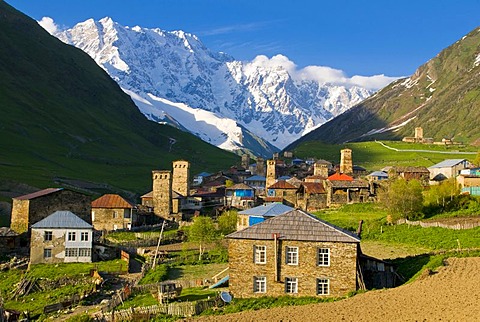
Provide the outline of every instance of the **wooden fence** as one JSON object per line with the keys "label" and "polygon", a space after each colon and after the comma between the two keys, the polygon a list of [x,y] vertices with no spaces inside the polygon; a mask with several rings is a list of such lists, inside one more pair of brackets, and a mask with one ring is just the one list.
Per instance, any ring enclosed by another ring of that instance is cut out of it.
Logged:
{"label": "wooden fence", "polygon": [[452,224],[448,224],[440,222],[431,222],[415,221],[411,221],[407,219],[399,219],[396,224],[404,224],[416,226],[421,226],[422,228],[437,227],[449,229],[459,230],[470,229],[480,226],[480,221],[478,222],[467,222]]}
{"label": "wooden fence", "polygon": [[217,299],[209,299],[207,300],[202,300],[191,302],[176,302],[165,304],[153,305],[153,306],[129,308],[124,310],[114,311],[109,314],[105,314],[101,317],[96,318],[106,321],[114,321],[131,320],[136,315],[147,316],[149,318],[159,314],[165,314],[183,317],[190,317],[199,314],[209,308],[217,305]]}

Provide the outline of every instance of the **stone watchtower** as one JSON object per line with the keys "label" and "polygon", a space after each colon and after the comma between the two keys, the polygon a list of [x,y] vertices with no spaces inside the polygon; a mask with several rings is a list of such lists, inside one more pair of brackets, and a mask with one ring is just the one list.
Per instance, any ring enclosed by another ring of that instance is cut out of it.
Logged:
{"label": "stone watchtower", "polygon": [[259,156],[256,160],[256,174],[260,176],[265,176],[265,168],[264,159],[260,157]]}
{"label": "stone watchtower", "polygon": [[415,141],[418,142],[422,142],[423,140],[423,128],[421,127],[416,127],[415,130]]}
{"label": "stone watchtower", "polygon": [[352,149],[342,149],[341,152],[340,169],[340,173],[349,174],[353,174]]}
{"label": "stone watchtower", "polygon": [[171,189],[176,192],[184,196],[189,196],[190,188],[190,163],[187,161],[180,160],[173,162],[173,172],[172,185]]}
{"label": "stone watchtower", "polygon": [[152,192],[153,202],[154,214],[161,217],[166,218],[170,217],[172,206],[171,202],[172,196],[172,178],[171,171],[167,170],[152,170],[153,188],[153,194]]}
{"label": "stone watchtower", "polygon": [[276,180],[276,160],[267,160],[267,164],[266,183],[266,188],[270,187],[271,185],[275,184]]}
{"label": "stone watchtower", "polygon": [[329,177],[328,176],[328,168],[327,164],[317,163],[315,163],[314,166],[314,176],[321,176],[325,178]]}
{"label": "stone watchtower", "polygon": [[242,157],[241,162],[241,166],[245,169],[249,169],[250,161],[250,155],[248,154],[243,154]]}

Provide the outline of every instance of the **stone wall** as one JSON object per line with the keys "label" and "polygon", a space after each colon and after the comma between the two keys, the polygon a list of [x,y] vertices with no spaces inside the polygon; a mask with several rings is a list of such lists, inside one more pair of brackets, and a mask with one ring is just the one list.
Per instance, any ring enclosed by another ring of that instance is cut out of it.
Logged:
{"label": "stone wall", "polygon": [[52,214],[54,211],[70,211],[85,221],[91,224],[91,198],[86,195],[72,191],[63,189],[52,193],[28,200],[21,200],[13,199],[11,229],[19,233],[27,232],[30,226]]}
{"label": "stone wall", "polygon": [[130,213],[130,209],[116,208],[92,208],[92,216],[94,229],[99,230],[105,230],[109,231],[126,228],[132,223],[132,214]]}
{"label": "stone wall", "polygon": [[189,196],[190,188],[190,163],[187,161],[174,161],[173,164],[172,186],[172,190],[184,196]]}
{"label": "stone wall", "polygon": [[327,207],[327,194],[308,194],[307,196],[306,194],[305,208],[301,208],[308,212],[317,211],[315,210],[324,209]]}
{"label": "stone wall", "polygon": [[[44,229],[32,229],[31,239],[30,260],[31,264],[44,263],[63,263],[65,256],[65,230],[49,229],[53,234],[51,241],[44,241]],[[52,257],[44,260],[44,248],[48,248],[52,249]]]}
{"label": "stone wall", "polygon": [[155,170],[152,171],[153,181],[153,200],[154,214],[160,217],[167,218],[170,216],[172,207],[171,201],[172,191],[172,176],[170,171],[166,170],[161,170],[159,171]]}
{"label": "stone wall", "polygon": [[267,189],[276,182],[276,161],[274,160],[267,160],[266,182],[266,189]]}
{"label": "stone wall", "polygon": [[[229,264],[230,270],[229,289],[235,297],[242,298],[264,296],[278,296],[285,295],[285,277],[298,277],[298,291],[297,296],[317,296],[317,278],[328,278],[330,282],[330,296],[342,296],[357,289],[356,279],[357,263],[357,243],[351,243],[278,241],[278,280],[275,266],[275,248],[273,239],[268,241],[264,240],[259,241],[242,239],[229,239]],[[285,265],[285,246],[299,247],[299,256],[298,265]],[[330,267],[317,266],[317,251],[318,247],[330,249]],[[254,264],[254,249],[254,245],[266,245],[266,264]],[[255,293],[253,289],[253,280],[255,276],[265,276],[267,280],[266,293]]]}

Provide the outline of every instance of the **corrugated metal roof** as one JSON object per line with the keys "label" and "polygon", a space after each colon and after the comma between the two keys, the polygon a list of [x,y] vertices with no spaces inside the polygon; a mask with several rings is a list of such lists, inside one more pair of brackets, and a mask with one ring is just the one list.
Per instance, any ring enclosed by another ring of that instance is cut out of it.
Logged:
{"label": "corrugated metal roof", "polygon": [[105,194],[99,198],[93,201],[92,200],[91,207],[94,208],[118,208],[129,209],[134,207],[130,204],[130,203],[120,196],[116,194]]}
{"label": "corrugated metal roof", "polygon": [[298,189],[295,186],[283,180],[279,181],[278,181],[274,184],[267,188],[270,189]]}
{"label": "corrugated metal roof", "polygon": [[43,196],[63,190],[63,188],[48,188],[36,192],[13,198],[13,199],[20,200],[30,200],[39,197]]}
{"label": "corrugated metal roof", "polygon": [[265,216],[276,216],[286,212],[289,211],[293,210],[294,208],[285,205],[280,203],[271,203],[273,204],[263,205],[259,206],[241,211],[241,212],[238,213],[244,215]]}
{"label": "corrugated metal roof", "polygon": [[430,168],[438,168],[453,167],[461,163],[466,161],[466,159],[447,159],[445,160],[440,162],[434,165],[429,167]]}
{"label": "corrugated metal roof", "polygon": [[266,181],[266,178],[263,176],[256,175],[251,177],[250,177],[244,180],[247,181]]}
{"label": "corrugated metal roof", "polygon": [[333,181],[353,181],[353,177],[347,175],[343,173],[336,173],[328,177],[328,180]]}
{"label": "corrugated metal roof", "polygon": [[347,181],[336,180],[332,181],[327,181],[327,185],[329,185],[334,188],[366,188],[370,187],[368,182],[364,180],[358,179],[359,180]]}
{"label": "corrugated metal roof", "polygon": [[32,225],[32,228],[93,228],[93,226],[83,220],[70,211],[57,211],[52,214],[38,222]]}
{"label": "corrugated metal roof", "polygon": [[376,177],[388,177],[388,174],[386,172],[382,171],[375,171],[371,173],[367,176]]}
{"label": "corrugated metal roof", "polygon": [[357,235],[342,229],[300,210],[292,210],[290,211],[239,231],[233,233],[226,236],[227,238],[236,239],[273,240],[272,234],[279,234],[279,238],[283,240],[313,241],[316,242],[334,242],[359,243],[360,239]]}
{"label": "corrugated metal roof", "polygon": [[313,194],[322,194],[326,193],[326,192],[322,183],[312,182],[305,182],[301,185],[304,186],[306,193]]}

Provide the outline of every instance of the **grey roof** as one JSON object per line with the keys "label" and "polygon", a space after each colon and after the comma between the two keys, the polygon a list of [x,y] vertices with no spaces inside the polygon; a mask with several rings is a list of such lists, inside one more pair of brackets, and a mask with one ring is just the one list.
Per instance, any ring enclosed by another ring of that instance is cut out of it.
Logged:
{"label": "grey roof", "polygon": [[295,208],[293,208],[280,203],[271,203],[273,204],[263,205],[259,206],[241,211],[239,214],[245,215],[264,216],[271,217],[279,215],[292,210]]}
{"label": "grey roof", "polygon": [[367,176],[378,177],[388,177],[388,173],[387,173],[383,171],[375,171],[371,173]]}
{"label": "grey roof", "polygon": [[300,210],[295,209],[239,231],[233,233],[226,236],[227,238],[234,239],[273,240],[272,234],[279,234],[279,238],[283,240],[314,241],[312,242],[333,242],[356,243],[360,243],[360,238],[356,235],[333,225],[314,216]]}
{"label": "grey roof", "polygon": [[439,168],[452,167],[458,165],[458,164],[463,162],[467,160],[465,159],[447,159],[445,160],[440,162],[434,165],[429,167],[430,168]]}
{"label": "grey roof", "polygon": [[339,180],[327,181],[327,185],[328,185],[334,188],[367,188],[369,187],[369,183],[367,181],[359,179],[358,179],[351,181]]}
{"label": "grey roof", "polygon": [[32,228],[93,228],[93,226],[83,220],[73,213],[69,211],[55,211],[54,213],[36,223],[32,225]]}
{"label": "grey roof", "polygon": [[263,176],[256,175],[251,177],[250,177],[244,180],[247,181],[266,181],[266,178]]}

